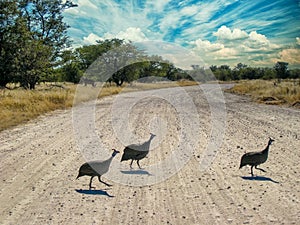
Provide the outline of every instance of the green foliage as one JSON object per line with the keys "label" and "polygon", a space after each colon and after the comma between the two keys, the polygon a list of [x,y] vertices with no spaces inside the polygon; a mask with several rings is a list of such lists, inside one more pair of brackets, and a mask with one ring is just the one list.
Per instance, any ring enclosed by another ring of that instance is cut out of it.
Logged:
{"label": "green foliage", "polygon": [[74,53],[74,59],[79,63],[81,71],[82,70],[87,70],[92,63],[96,61],[99,57],[113,49],[117,48],[125,43],[123,40],[117,39],[109,39],[111,40],[97,41],[97,44],[92,45],[88,45],[77,48]]}
{"label": "green foliage", "polygon": [[289,76],[290,74],[290,78],[295,79],[300,78],[300,69],[293,69],[295,70],[291,70]]}
{"label": "green foliage", "polygon": [[[214,76],[220,72],[216,70],[215,69],[215,74],[213,74],[211,69],[206,69],[203,67],[192,65],[193,70],[189,71],[189,75],[191,78],[189,79],[192,79],[198,82],[204,82],[216,80]],[[214,70],[214,67],[213,68]]]}
{"label": "green foliage", "polygon": [[0,15],[0,86],[5,87],[7,83],[11,82],[15,70],[14,66],[15,54],[17,50],[15,43],[18,43],[18,39],[20,39],[20,36],[15,35],[17,25],[16,20],[18,14],[17,9],[15,2],[11,1],[0,1],[0,8],[1,12]]}
{"label": "green foliage", "polygon": [[82,70],[80,70],[80,68],[79,64],[75,63],[71,63],[66,65],[65,65],[62,70],[63,78],[62,76],[63,81],[71,82],[76,84],[79,83],[80,79],[81,78],[83,74]]}
{"label": "green foliage", "polygon": [[69,1],[55,0],[34,1],[22,0],[14,0],[9,1],[1,1],[0,6],[1,10],[0,23],[1,21],[0,30],[0,86],[5,86],[10,82],[19,82],[25,88],[34,89],[37,82],[47,79],[49,71],[55,66],[58,66],[59,59],[62,49],[69,46],[68,36],[66,32],[68,27],[63,21],[62,13],[65,9],[76,6]]}
{"label": "green foliage", "polygon": [[288,63],[286,62],[277,62],[274,67],[278,79],[284,79],[288,77],[289,75],[288,67]]}
{"label": "green foliage", "polygon": [[210,66],[211,71],[215,76],[217,80],[227,81],[232,80],[241,80],[266,79],[264,80],[279,78],[277,79],[293,78],[295,79],[300,77],[300,70],[298,69],[289,70],[288,67],[288,63],[284,62],[277,62],[274,66],[274,68],[270,68],[266,67],[267,68],[255,67],[251,67],[241,63],[238,63],[236,67],[233,69],[226,65],[222,65],[219,67],[215,65]]}
{"label": "green foliage", "polygon": [[52,48],[52,54],[53,60],[56,60],[60,53],[62,49],[68,47],[70,43],[68,39],[67,32],[68,25],[63,21],[63,17],[62,15],[63,11],[71,7],[75,7],[76,5],[69,1],[64,2],[61,0],[49,0],[37,1],[19,0],[19,8],[20,16],[26,20],[27,29],[31,34],[31,38],[35,40],[40,40],[45,45]]}
{"label": "green foliage", "polygon": [[50,69],[50,64],[49,60],[51,55],[50,47],[44,45],[39,41],[31,40],[33,41],[26,41],[22,47],[21,47],[16,55],[17,60],[18,59],[17,67],[17,71],[16,82],[20,82],[21,86],[27,89],[35,89],[35,84],[41,80],[46,80],[42,78],[47,74]]}

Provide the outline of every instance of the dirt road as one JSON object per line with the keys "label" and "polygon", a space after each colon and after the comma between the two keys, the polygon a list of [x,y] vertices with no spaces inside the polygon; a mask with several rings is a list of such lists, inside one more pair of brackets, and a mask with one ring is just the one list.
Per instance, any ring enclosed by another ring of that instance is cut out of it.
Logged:
{"label": "dirt road", "polygon": [[[0,133],[0,224],[231,224],[300,224],[300,191],[299,187],[300,175],[300,133],[300,110],[252,103],[245,97],[224,93],[226,112],[225,122],[223,115],[212,115],[212,104],[198,87],[188,87],[181,91],[175,88],[152,91],[125,94],[107,98],[97,101],[95,109],[95,124],[87,122],[89,114],[84,104],[74,110],[58,111],[28,123]],[[97,190],[88,190],[89,177],[82,177],[75,181],[80,166],[87,159],[100,156],[107,158],[111,155],[110,149],[115,148],[122,151],[125,145],[131,142],[141,142],[149,139],[149,132],[153,132],[157,135],[151,144],[151,149],[147,158],[141,160],[142,170],[134,163],[134,170],[129,169],[129,161],[120,163],[121,154],[117,155],[111,165],[111,171],[105,175],[103,179],[114,186],[108,188],[94,179],[93,185]],[[270,148],[269,160],[260,167],[268,172],[254,171],[256,177],[250,178],[250,167],[238,169],[241,155],[248,151],[263,150],[270,136],[276,140]],[[207,148],[209,142],[219,138],[212,135],[213,130],[220,132],[224,126],[225,132],[219,150],[210,152]],[[201,170],[201,162],[206,156],[214,159],[205,171]],[[93,143],[95,136],[100,142]],[[223,104],[215,104],[215,109]],[[96,148],[102,145],[102,151]]]}

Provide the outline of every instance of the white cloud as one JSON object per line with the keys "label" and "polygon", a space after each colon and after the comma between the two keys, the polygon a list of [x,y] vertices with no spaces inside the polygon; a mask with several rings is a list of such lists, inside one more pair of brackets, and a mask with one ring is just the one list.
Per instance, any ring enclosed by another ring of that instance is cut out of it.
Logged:
{"label": "white cloud", "polygon": [[[206,21],[210,18],[213,13],[214,12],[218,10],[216,3],[212,2],[210,3],[205,3],[183,6],[182,5],[178,11],[178,9],[170,11],[166,14],[164,16],[161,21],[159,26],[161,31],[163,32],[167,32],[170,28],[176,28],[181,27],[183,23],[187,22],[191,22],[186,19],[192,17],[197,21]],[[182,32],[186,32],[183,29]]]}
{"label": "white cloud", "polygon": [[96,44],[96,41],[101,40],[103,40],[103,38],[102,38],[97,35],[93,33],[91,33],[87,36],[89,37],[85,37],[83,38],[84,40],[83,39],[84,44],[88,45],[91,44]]}
{"label": "white cloud", "polygon": [[226,47],[223,43],[213,43],[209,42],[211,41],[198,39],[198,40],[190,43],[195,46],[192,50],[197,54],[203,58],[208,65],[215,64],[215,61],[220,61],[233,60],[238,58],[238,50],[234,48],[230,47]]}
{"label": "white cloud", "polygon": [[238,57],[237,58],[238,51],[236,49],[232,48],[224,48],[222,49],[221,49],[214,54],[216,60],[221,59],[221,60],[226,59],[237,59]]}
{"label": "white cloud", "polygon": [[193,6],[190,6],[182,8],[182,10],[180,12],[181,15],[185,15],[190,16],[197,13],[199,11],[198,8],[199,7]]}
{"label": "white cloud", "polygon": [[77,15],[81,15],[81,16],[85,15],[89,15],[89,16],[94,14],[98,8],[98,7],[89,0],[79,0],[77,1],[73,1],[74,4],[75,2],[78,6],[79,7],[75,7],[68,9],[67,9],[66,13],[68,14]]}
{"label": "white cloud", "polygon": [[293,65],[300,65],[300,49],[286,49],[282,50],[279,54],[280,54],[280,61],[284,61],[289,63]]}
{"label": "white cloud", "polygon": [[213,35],[217,37],[219,39],[229,40],[244,39],[248,37],[248,34],[246,32],[236,28],[231,31],[231,29],[223,25],[223,26],[220,27],[217,32],[214,32]]}
{"label": "white cloud", "polygon": [[224,48],[224,45],[219,43],[211,43],[210,41],[206,40],[202,41],[204,40],[199,39],[191,43],[196,45],[194,49],[196,51],[212,52],[220,50]]}
{"label": "white cloud", "polygon": [[249,39],[250,41],[255,43],[259,45],[269,45],[270,42],[269,41],[266,37],[265,35],[260,34],[255,31],[252,31],[249,35]]}
{"label": "white cloud", "polygon": [[164,10],[165,6],[166,5],[172,0],[152,0],[150,4],[152,4],[148,7],[156,9],[152,11],[161,12]]}
{"label": "white cloud", "polygon": [[97,9],[97,6],[94,4],[89,0],[78,0],[78,5],[83,7],[94,8],[92,9]]}
{"label": "white cloud", "polygon": [[241,44],[241,48],[245,50],[247,52],[253,52],[257,51],[266,52],[273,51],[281,48],[277,44],[271,43],[265,35],[260,34],[255,31],[251,31],[249,35],[249,38],[247,39],[242,43]]}
{"label": "white cloud", "polygon": [[168,31],[169,28],[173,28],[173,27],[175,28],[178,24],[180,20],[180,16],[178,16],[178,12],[172,12],[168,13],[161,22],[159,26],[161,31],[165,32]]}
{"label": "white cloud", "polygon": [[181,68],[182,69],[191,69],[191,65],[193,64],[204,65],[204,63],[201,57],[203,57],[198,54],[197,54],[189,49],[183,47],[172,43],[161,41],[146,41],[138,43],[137,42],[137,46],[141,49],[142,49],[149,55],[157,55],[161,56],[164,60],[167,60],[172,63],[177,67]]}
{"label": "white cloud", "polygon": [[109,39],[114,38],[123,39],[128,41],[137,42],[146,41],[147,39],[147,38],[143,32],[142,32],[140,28],[136,27],[130,27],[125,30],[127,31],[121,31],[115,35],[110,33],[106,33],[104,36],[104,39]]}
{"label": "white cloud", "polygon": [[[242,62],[248,64],[255,64],[255,63],[263,65],[267,64],[270,65],[272,64],[271,59],[276,57],[276,55],[282,47],[278,45],[271,42],[265,35],[261,34],[256,31],[247,32],[239,29],[231,29],[225,26],[221,26],[217,31],[212,34],[217,37],[217,40],[213,42],[207,40],[199,39],[189,43],[194,46],[193,49],[198,54],[203,57],[205,57],[206,61],[212,64],[219,64],[220,61],[234,64],[238,63],[236,61]],[[294,59],[296,53],[293,51],[288,51],[290,52],[282,51],[282,59],[287,58],[287,57],[293,55]]]}
{"label": "white cloud", "polygon": [[215,2],[212,2],[208,3],[203,3],[197,8],[198,12],[196,16],[195,17],[196,20],[199,21],[204,22],[209,21],[209,20],[216,11],[218,11],[219,7],[217,6]]}

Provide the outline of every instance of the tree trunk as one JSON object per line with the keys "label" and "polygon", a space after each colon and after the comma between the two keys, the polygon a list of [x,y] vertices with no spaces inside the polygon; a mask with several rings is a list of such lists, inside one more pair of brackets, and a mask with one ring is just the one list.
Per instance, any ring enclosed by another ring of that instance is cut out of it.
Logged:
{"label": "tree trunk", "polygon": [[122,86],[122,85],[124,81],[123,78],[122,80],[118,80],[116,83],[116,84],[118,87]]}
{"label": "tree trunk", "polygon": [[1,87],[5,88],[7,84],[7,82],[5,81],[0,81],[0,87]]}
{"label": "tree trunk", "polygon": [[31,82],[29,85],[29,89],[32,90],[36,89],[35,88],[36,83],[35,82]]}

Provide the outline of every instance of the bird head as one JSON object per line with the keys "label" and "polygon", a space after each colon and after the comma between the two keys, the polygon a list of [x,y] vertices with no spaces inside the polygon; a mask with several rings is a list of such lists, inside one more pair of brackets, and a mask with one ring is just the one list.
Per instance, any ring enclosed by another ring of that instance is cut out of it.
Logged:
{"label": "bird head", "polygon": [[269,145],[273,144],[271,143],[275,141],[274,139],[270,138],[269,139]]}
{"label": "bird head", "polygon": [[113,157],[117,154],[121,152],[115,149],[111,149],[113,150],[113,154],[112,155]]}
{"label": "bird head", "polygon": [[155,134],[151,133],[150,132],[150,137],[153,138],[156,136]]}

